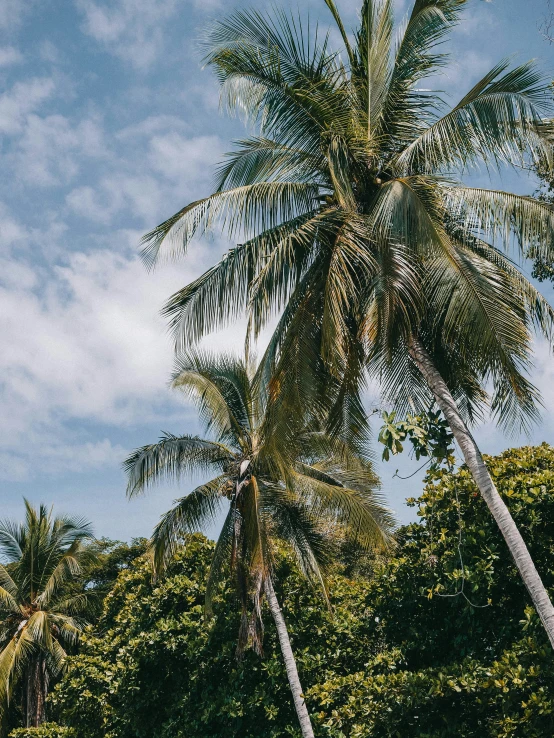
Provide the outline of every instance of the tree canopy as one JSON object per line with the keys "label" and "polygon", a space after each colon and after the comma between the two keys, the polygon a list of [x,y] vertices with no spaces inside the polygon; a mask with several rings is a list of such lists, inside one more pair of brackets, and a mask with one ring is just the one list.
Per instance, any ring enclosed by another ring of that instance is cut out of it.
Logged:
{"label": "tree canopy", "polygon": [[[368,738],[441,738],[449,735],[539,738],[554,730],[554,667],[548,651],[548,643],[500,535],[465,467],[454,473],[434,471],[416,505],[422,521],[400,529],[398,549],[387,558],[346,554],[331,576],[329,589],[333,613],[321,608],[319,598],[304,587],[293,560],[283,551],[276,566],[276,587],[282,601],[317,736]],[[215,620],[205,624],[202,615],[205,580],[214,545],[194,534],[172,562],[166,578],[153,584],[147,562],[139,559],[122,573],[106,601],[98,633],[86,636],[82,653],[70,659],[70,668],[51,699],[59,722],[75,730],[77,738],[233,738],[284,738],[295,734],[296,726],[273,626],[269,622],[264,637],[264,660],[249,651],[240,663],[233,657],[240,610],[231,591],[222,584],[214,601]],[[487,461],[490,471],[543,571],[547,587],[554,587],[554,448],[544,445],[508,451]]]}

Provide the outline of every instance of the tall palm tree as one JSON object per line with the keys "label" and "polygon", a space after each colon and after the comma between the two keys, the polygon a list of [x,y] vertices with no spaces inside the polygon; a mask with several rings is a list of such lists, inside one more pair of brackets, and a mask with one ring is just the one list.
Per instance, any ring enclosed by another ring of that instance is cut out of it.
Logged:
{"label": "tall palm tree", "polygon": [[73,586],[91,555],[85,543],[94,537],[90,525],[83,519],[64,516],[56,517],[42,504],[37,510],[25,499],[25,521],[20,524],[10,521],[0,521],[0,554],[4,563],[0,564],[0,693],[3,711],[6,707],[16,686],[21,683],[23,696],[23,710],[27,727],[38,727],[44,722],[46,714],[46,699],[51,679],[60,674],[64,666],[67,646],[73,646],[79,639],[84,623],[81,616],[86,609],[87,597]]}
{"label": "tall palm tree", "polygon": [[376,490],[378,481],[362,448],[353,448],[338,437],[331,437],[320,429],[314,418],[307,426],[303,409],[281,405],[275,387],[268,387],[259,377],[255,378],[253,363],[228,356],[216,357],[203,353],[189,353],[178,358],[173,384],[196,402],[202,420],[213,439],[165,434],[158,443],[137,449],[125,462],[128,479],[128,495],[133,496],[165,477],[180,479],[184,474],[199,471],[217,475],[176,502],[175,507],[163,516],[152,537],[156,568],[164,568],[186,535],[217,519],[225,505],[228,509],[215,550],[206,588],[206,612],[210,613],[214,589],[228,565],[241,600],[242,614],[238,647],[239,654],[248,644],[261,653],[263,633],[260,598],[265,594],[276,628],[303,737],[313,735],[287,630],[273,586],[274,543],[284,541],[294,553],[305,576],[325,591],[325,567],[331,551],[331,532],[338,527],[343,535],[367,547],[383,547],[389,544],[393,522],[389,512],[381,503]]}
{"label": "tall palm tree", "polygon": [[282,313],[264,361],[296,395],[313,392],[320,361],[343,384],[330,423],[342,422],[345,401],[357,428],[363,422],[360,392],[368,371],[382,379],[383,393],[399,407],[427,408],[434,398],[447,419],[477,485],[500,528],[554,648],[554,609],[527,549],[488,472],[468,426],[489,406],[503,425],[535,418],[538,395],[525,374],[531,360],[531,330],[535,328],[551,338],[553,310],[508,256],[532,248],[535,256],[552,257],[554,210],[544,202],[502,191],[468,186],[461,179],[470,168],[480,166],[489,171],[541,161],[550,167],[553,126],[545,119],[552,109],[550,87],[531,62],[513,67],[508,60],[499,63],[450,109],[439,94],[425,88],[424,79],[441,71],[448,59],[438,48],[459,19],[466,0],[415,0],[404,25],[394,34],[393,0],[363,0],[359,27],[348,35],[333,0],[325,0],[344,44],[339,52],[329,49],[329,39],[280,11],[268,16],[255,10],[240,10],[215,24],[207,40],[206,61],[221,82],[223,105],[246,118],[258,133],[241,141],[220,167],[214,194],[190,204],[145,236],[144,260],[151,266],[163,255],[182,256],[191,238],[217,225],[242,241],[201,277],[174,295],[164,308],[180,346],[190,344],[247,309],[250,335],[256,336],[273,312]]}

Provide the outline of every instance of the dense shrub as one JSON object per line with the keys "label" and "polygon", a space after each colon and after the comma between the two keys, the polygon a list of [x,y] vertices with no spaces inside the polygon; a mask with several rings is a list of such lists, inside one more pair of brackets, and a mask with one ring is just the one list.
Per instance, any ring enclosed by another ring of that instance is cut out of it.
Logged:
{"label": "dense shrub", "polygon": [[[332,738],[438,738],[456,736],[536,738],[554,733],[554,666],[552,654],[496,526],[464,468],[456,474],[435,473],[417,503],[422,522],[401,529],[398,548],[389,560],[370,562],[363,576],[347,576],[356,566],[340,566],[330,581],[332,613],[327,610],[319,594],[310,592],[285,555],[278,564],[278,587],[317,735]],[[203,585],[213,545],[196,534],[176,559],[167,577],[153,585],[148,563],[142,558],[123,571],[105,603],[99,634],[88,633],[80,656],[72,657],[69,670],[52,697],[52,707],[59,721],[75,728],[77,738],[282,738],[299,734],[272,623],[266,613],[265,659],[248,652],[240,663],[234,658],[239,616],[232,591],[221,589],[214,620],[205,624],[202,613]],[[506,452],[487,463],[527,542],[547,586],[554,588],[554,450],[546,445]]]}
{"label": "dense shrub", "polygon": [[35,728],[18,728],[9,733],[9,738],[74,738],[76,734],[74,730],[71,728],[64,727],[54,723],[44,723],[41,727]]}

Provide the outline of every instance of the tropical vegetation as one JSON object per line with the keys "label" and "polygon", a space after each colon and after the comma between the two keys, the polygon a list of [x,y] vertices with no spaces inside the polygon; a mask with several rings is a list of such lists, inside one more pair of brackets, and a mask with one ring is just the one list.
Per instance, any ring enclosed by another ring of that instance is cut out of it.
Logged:
{"label": "tropical vegetation", "polygon": [[67,658],[67,648],[72,648],[78,641],[85,623],[81,616],[85,612],[88,600],[85,592],[73,586],[82,571],[82,567],[90,561],[92,552],[85,544],[93,538],[90,524],[83,519],[67,516],[56,516],[42,504],[37,509],[25,499],[25,521],[20,524],[10,521],[0,521],[0,555],[4,561],[0,566],[0,707],[2,716],[8,710],[10,702],[17,690],[26,727],[38,726],[45,720],[47,696],[51,680],[62,672]]}
{"label": "tropical vegetation", "polygon": [[[94,538],[89,522],[25,502],[25,522],[0,521],[0,734],[16,738],[314,738],[442,738],[446,736],[536,738],[554,733],[554,605],[554,449],[545,443],[484,458],[469,429],[490,413],[502,428],[527,427],[538,418],[539,394],[528,378],[535,334],[552,343],[554,311],[513,258],[532,260],[534,279],[554,281],[553,90],[533,63],[500,62],[452,107],[431,86],[449,60],[441,46],[461,18],[467,0],[414,0],[404,24],[395,30],[393,0],[362,0],[359,24],[349,33],[333,0],[324,0],[333,27],[323,35],[300,10],[297,17],[280,10],[238,10],[213,24],[204,41],[205,61],[219,79],[223,106],[244,118],[250,131],[220,165],[213,194],[187,205],[144,237],[145,264],[184,255],[192,238],[219,228],[236,243],[217,264],[170,298],[164,309],[177,344],[172,387],[197,407],[204,435],[164,433],[158,441],[138,448],[124,461],[129,498],[167,481],[192,486],[157,523],[151,538],[122,542]],[[421,520],[396,529],[373,466],[365,392],[369,379],[380,389],[383,460],[402,452],[407,441],[427,469],[423,494],[410,502]],[[478,166],[496,174],[506,168],[535,170],[543,184],[534,197],[471,185],[468,172]],[[243,358],[200,350],[197,343],[245,313],[248,319]],[[258,363],[253,347],[272,319],[277,325]],[[215,544],[198,531],[218,529]]]}
{"label": "tropical vegetation", "polygon": [[[280,549],[275,558],[276,587],[290,633],[316,736],[372,738],[467,736],[538,738],[554,732],[554,669],[547,639],[503,540],[466,467],[454,473],[438,470],[429,479],[421,497],[413,502],[421,520],[398,530],[398,548],[385,557],[343,549],[327,579],[333,612],[322,606],[318,592],[303,585],[303,576],[289,550]],[[86,633],[79,655],[69,657],[69,667],[50,698],[52,716],[81,738],[282,738],[299,735],[275,628],[269,619],[264,635],[262,660],[250,649],[239,662],[235,657],[236,634],[242,617],[230,579],[223,580],[213,599],[214,618],[207,622],[203,614],[206,582],[215,545],[195,533],[176,554],[164,577],[153,582],[148,558],[139,558],[122,572],[106,600],[96,631]],[[554,587],[554,448],[544,445],[507,451],[487,461],[490,472],[527,540],[550,590]],[[42,738],[40,733],[16,734],[20,738]]]}
{"label": "tropical vegetation", "polygon": [[217,475],[177,501],[174,508],[164,515],[152,535],[155,568],[160,572],[172,560],[184,537],[217,520],[224,506],[228,509],[211,561],[204,606],[209,617],[215,592],[221,577],[231,575],[242,607],[237,652],[240,657],[247,646],[262,654],[263,630],[261,599],[265,594],[276,628],[303,737],[313,734],[287,630],[274,588],[275,544],[280,540],[290,547],[303,574],[328,597],[326,573],[340,538],[364,548],[385,549],[390,542],[393,526],[392,516],[378,498],[376,477],[366,451],[324,431],[314,416],[308,422],[302,409],[284,408],[273,386],[265,386],[251,361],[196,352],[179,357],[172,384],[195,402],[212,439],[165,434],[158,443],[139,448],[124,462],[128,475],[128,493],[131,497],[167,477],[178,480],[191,471],[209,472]]}
{"label": "tropical vegetation", "polygon": [[527,378],[533,328],[550,340],[554,311],[508,255],[514,251],[551,259],[554,210],[543,200],[493,189],[471,187],[462,181],[469,168],[479,166],[488,171],[551,163],[552,99],[550,84],[532,62],[513,67],[510,60],[501,61],[451,107],[425,81],[443,70],[448,58],[439,48],[461,17],[466,0],[415,0],[406,24],[395,35],[392,0],[363,0],[359,26],[349,35],[333,0],[325,0],[343,47],[331,50],[329,33],[322,35],[283,11],[238,10],[215,23],[205,40],[205,63],[213,69],[221,85],[222,105],[246,119],[255,133],[241,141],[219,168],[214,194],[187,205],[145,236],[144,259],[149,266],[166,256],[183,256],[191,239],[215,227],[242,241],[203,275],[171,297],[164,309],[179,345],[186,347],[247,311],[249,342],[277,312],[280,320],[262,362],[292,401],[308,408],[315,395],[328,400],[329,429],[344,421],[345,410],[356,429],[365,422],[360,396],[368,374],[380,380],[383,397],[400,411],[425,412],[435,400],[448,422],[466,462],[503,535],[554,648],[554,608],[525,544],[488,471],[468,426],[490,408],[503,427],[531,421],[537,416],[538,393]]}

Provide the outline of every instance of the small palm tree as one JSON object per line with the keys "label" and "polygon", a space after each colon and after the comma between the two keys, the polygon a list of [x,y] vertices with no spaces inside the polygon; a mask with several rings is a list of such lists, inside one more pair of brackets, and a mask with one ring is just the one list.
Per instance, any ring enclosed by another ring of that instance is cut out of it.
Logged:
{"label": "small palm tree", "polygon": [[0,521],[0,554],[4,562],[0,566],[0,696],[4,710],[17,684],[22,686],[24,715],[27,727],[37,727],[45,721],[46,699],[51,679],[59,675],[64,667],[67,646],[73,646],[79,639],[84,623],[81,617],[87,606],[87,597],[74,587],[84,564],[90,561],[91,556],[85,543],[93,538],[90,524],[84,520],[65,516],[53,517],[52,512],[42,505],[37,510],[25,499],[25,522],[21,524],[10,521]]}
{"label": "small palm tree", "polygon": [[271,387],[264,391],[264,382],[254,376],[253,364],[227,356],[216,358],[208,354],[192,353],[179,358],[172,385],[182,390],[197,403],[201,417],[213,439],[165,434],[158,443],[137,449],[124,463],[128,476],[128,495],[133,496],[165,477],[180,479],[185,473],[200,470],[217,475],[177,501],[175,507],[161,518],[152,539],[156,568],[164,568],[187,533],[194,532],[210,521],[218,520],[222,508],[228,507],[211,565],[206,592],[206,612],[210,613],[214,588],[228,565],[243,605],[238,647],[239,654],[248,644],[261,653],[262,637],[261,599],[264,593],[275,622],[291,689],[303,736],[313,735],[288,634],[273,585],[274,543],[284,541],[293,551],[305,576],[325,589],[325,566],[332,551],[330,532],[338,526],[343,535],[367,547],[383,548],[390,542],[393,523],[390,513],[379,501],[376,478],[370,462],[361,449],[353,449],[337,437],[332,438],[317,428],[315,420],[307,427],[301,409],[281,406]]}
{"label": "small palm tree", "polygon": [[258,127],[256,134],[240,142],[220,168],[215,193],[190,204],[145,236],[144,259],[152,265],[161,254],[183,254],[192,237],[217,224],[242,240],[219,263],[171,298],[165,309],[180,345],[190,344],[247,309],[254,338],[273,313],[283,311],[264,361],[293,398],[314,393],[322,361],[343,387],[330,414],[332,429],[347,416],[364,423],[360,394],[367,371],[380,379],[384,396],[400,409],[411,407],[423,412],[435,400],[447,419],[477,485],[498,524],[554,648],[554,609],[524,542],[485,465],[468,425],[489,405],[504,425],[536,417],[537,393],[524,373],[531,360],[532,327],[551,339],[554,314],[550,306],[507,256],[510,250],[552,258],[554,209],[547,203],[503,191],[470,187],[462,179],[469,168],[480,166],[487,170],[552,160],[551,87],[531,62],[512,68],[509,61],[500,62],[451,108],[422,81],[442,70],[448,58],[437,48],[459,20],[466,0],[415,0],[403,27],[394,34],[393,0],[363,0],[359,26],[348,35],[333,0],[326,0],[343,43],[338,52],[329,48],[329,34],[322,38],[281,11],[270,15],[243,9],[216,23],[208,38],[206,60],[221,82],[223,103]]}

